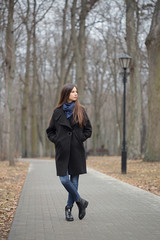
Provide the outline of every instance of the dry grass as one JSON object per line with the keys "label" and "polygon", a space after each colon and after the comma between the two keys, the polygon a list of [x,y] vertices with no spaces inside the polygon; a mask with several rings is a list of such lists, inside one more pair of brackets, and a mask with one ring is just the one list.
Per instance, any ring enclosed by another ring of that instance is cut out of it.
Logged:
{"label": "dry grass", "polygon": [[0,238],[1,240],[5,240],[7,238],[14,215],[18,202],[21,191],[24,183],[25,177],[26,177],[29,164],[24,162],[16,162],[16,166],[14,167],[10,167],[8,162],[6,161],[4,162],[0,161]]}
{"label": "dry grass", "polygon": [[141,160],[127,160],[127,174],[121,174],[121,157],[94,157],[90,156],[87,160],[87,166],[101,172],[111,176],[125,182],[151,192],[155,194],[160,196],[160,162],[144,162]]}

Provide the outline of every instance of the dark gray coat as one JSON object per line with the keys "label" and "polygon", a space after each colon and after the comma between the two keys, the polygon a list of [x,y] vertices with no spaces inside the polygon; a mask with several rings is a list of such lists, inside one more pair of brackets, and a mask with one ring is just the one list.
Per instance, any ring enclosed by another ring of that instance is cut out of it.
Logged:
{"label": "dark gray coat", "polygon": [[92,127],[87,115],[86,112],[84,113],[87,118],[87,122],[86,125],[81,128],[80,128],[79,124],[75,123],[71,124],[69,120],[70,119],[67,119],[62,107],[60,107],[54,110],[49,126],[46,131],[48,136],[49,140],[55,144],[56,157],[55,155],[56,163],[57,175],[60,176],[64,176],[67,174],[67,170],[68,170],[70,175],[77,175],[86,173],[86,162],[85,151],[83,143],[87,138],[91,137],[92,131]]}

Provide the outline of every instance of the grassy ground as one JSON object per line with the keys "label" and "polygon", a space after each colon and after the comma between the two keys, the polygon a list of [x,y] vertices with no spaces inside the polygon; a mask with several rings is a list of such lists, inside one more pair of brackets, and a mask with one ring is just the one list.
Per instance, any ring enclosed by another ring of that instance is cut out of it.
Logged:
{"label": "grassy ground", "polygon": [[87,166],[94,169],[111,176],[125,182],[151,192],[155,194],[160,196],[160,162],[144,162],[141,160],[127,160],[127,174],[121,174],[121,157],[97,157],[93,156],[95,157],[88,157],[87,162]]}
{"label": "grassy ground", "polygon": [[8,162],[6,161],[4,162],[0,162],[0,238],[1,240],[5,240],[7,237],[14,215],[18,202],[19,197],[22,189],[27,172],[29,164],[28,163],[16,162],[16,166],[14,167],[10,167]]}

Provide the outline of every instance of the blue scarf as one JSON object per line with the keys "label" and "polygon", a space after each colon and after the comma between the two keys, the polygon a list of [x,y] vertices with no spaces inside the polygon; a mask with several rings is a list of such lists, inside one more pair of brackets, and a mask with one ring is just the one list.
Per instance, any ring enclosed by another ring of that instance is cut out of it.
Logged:
{"label": "blue scarf", "polygon": [[73,114],[73,110],[75,102],[74,101],[70,103],[67,103],[67,102],[63,104],[63,109],[65,113],[67,118],[71,117]]}

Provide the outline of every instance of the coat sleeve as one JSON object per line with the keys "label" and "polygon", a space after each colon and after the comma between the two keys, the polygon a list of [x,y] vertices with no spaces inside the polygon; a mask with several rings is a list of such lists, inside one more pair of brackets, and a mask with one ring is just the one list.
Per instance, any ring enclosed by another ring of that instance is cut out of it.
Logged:
{"label": "coat sleeve", "polygon": [[92,134],[92,128],[91,123],[86,112],[85,111],[86,123],[83,128],[83,136],[84,134],[83,141],[84,141],[88,138],[90,138]]}
{"label": "coat sleeve", "polygon": [[48,128],[46,130],[47,135],[49,140],[54,143],[56,143],[56,135],[55,120],[55,115],[53,112],[53,114],[50,121]]}

